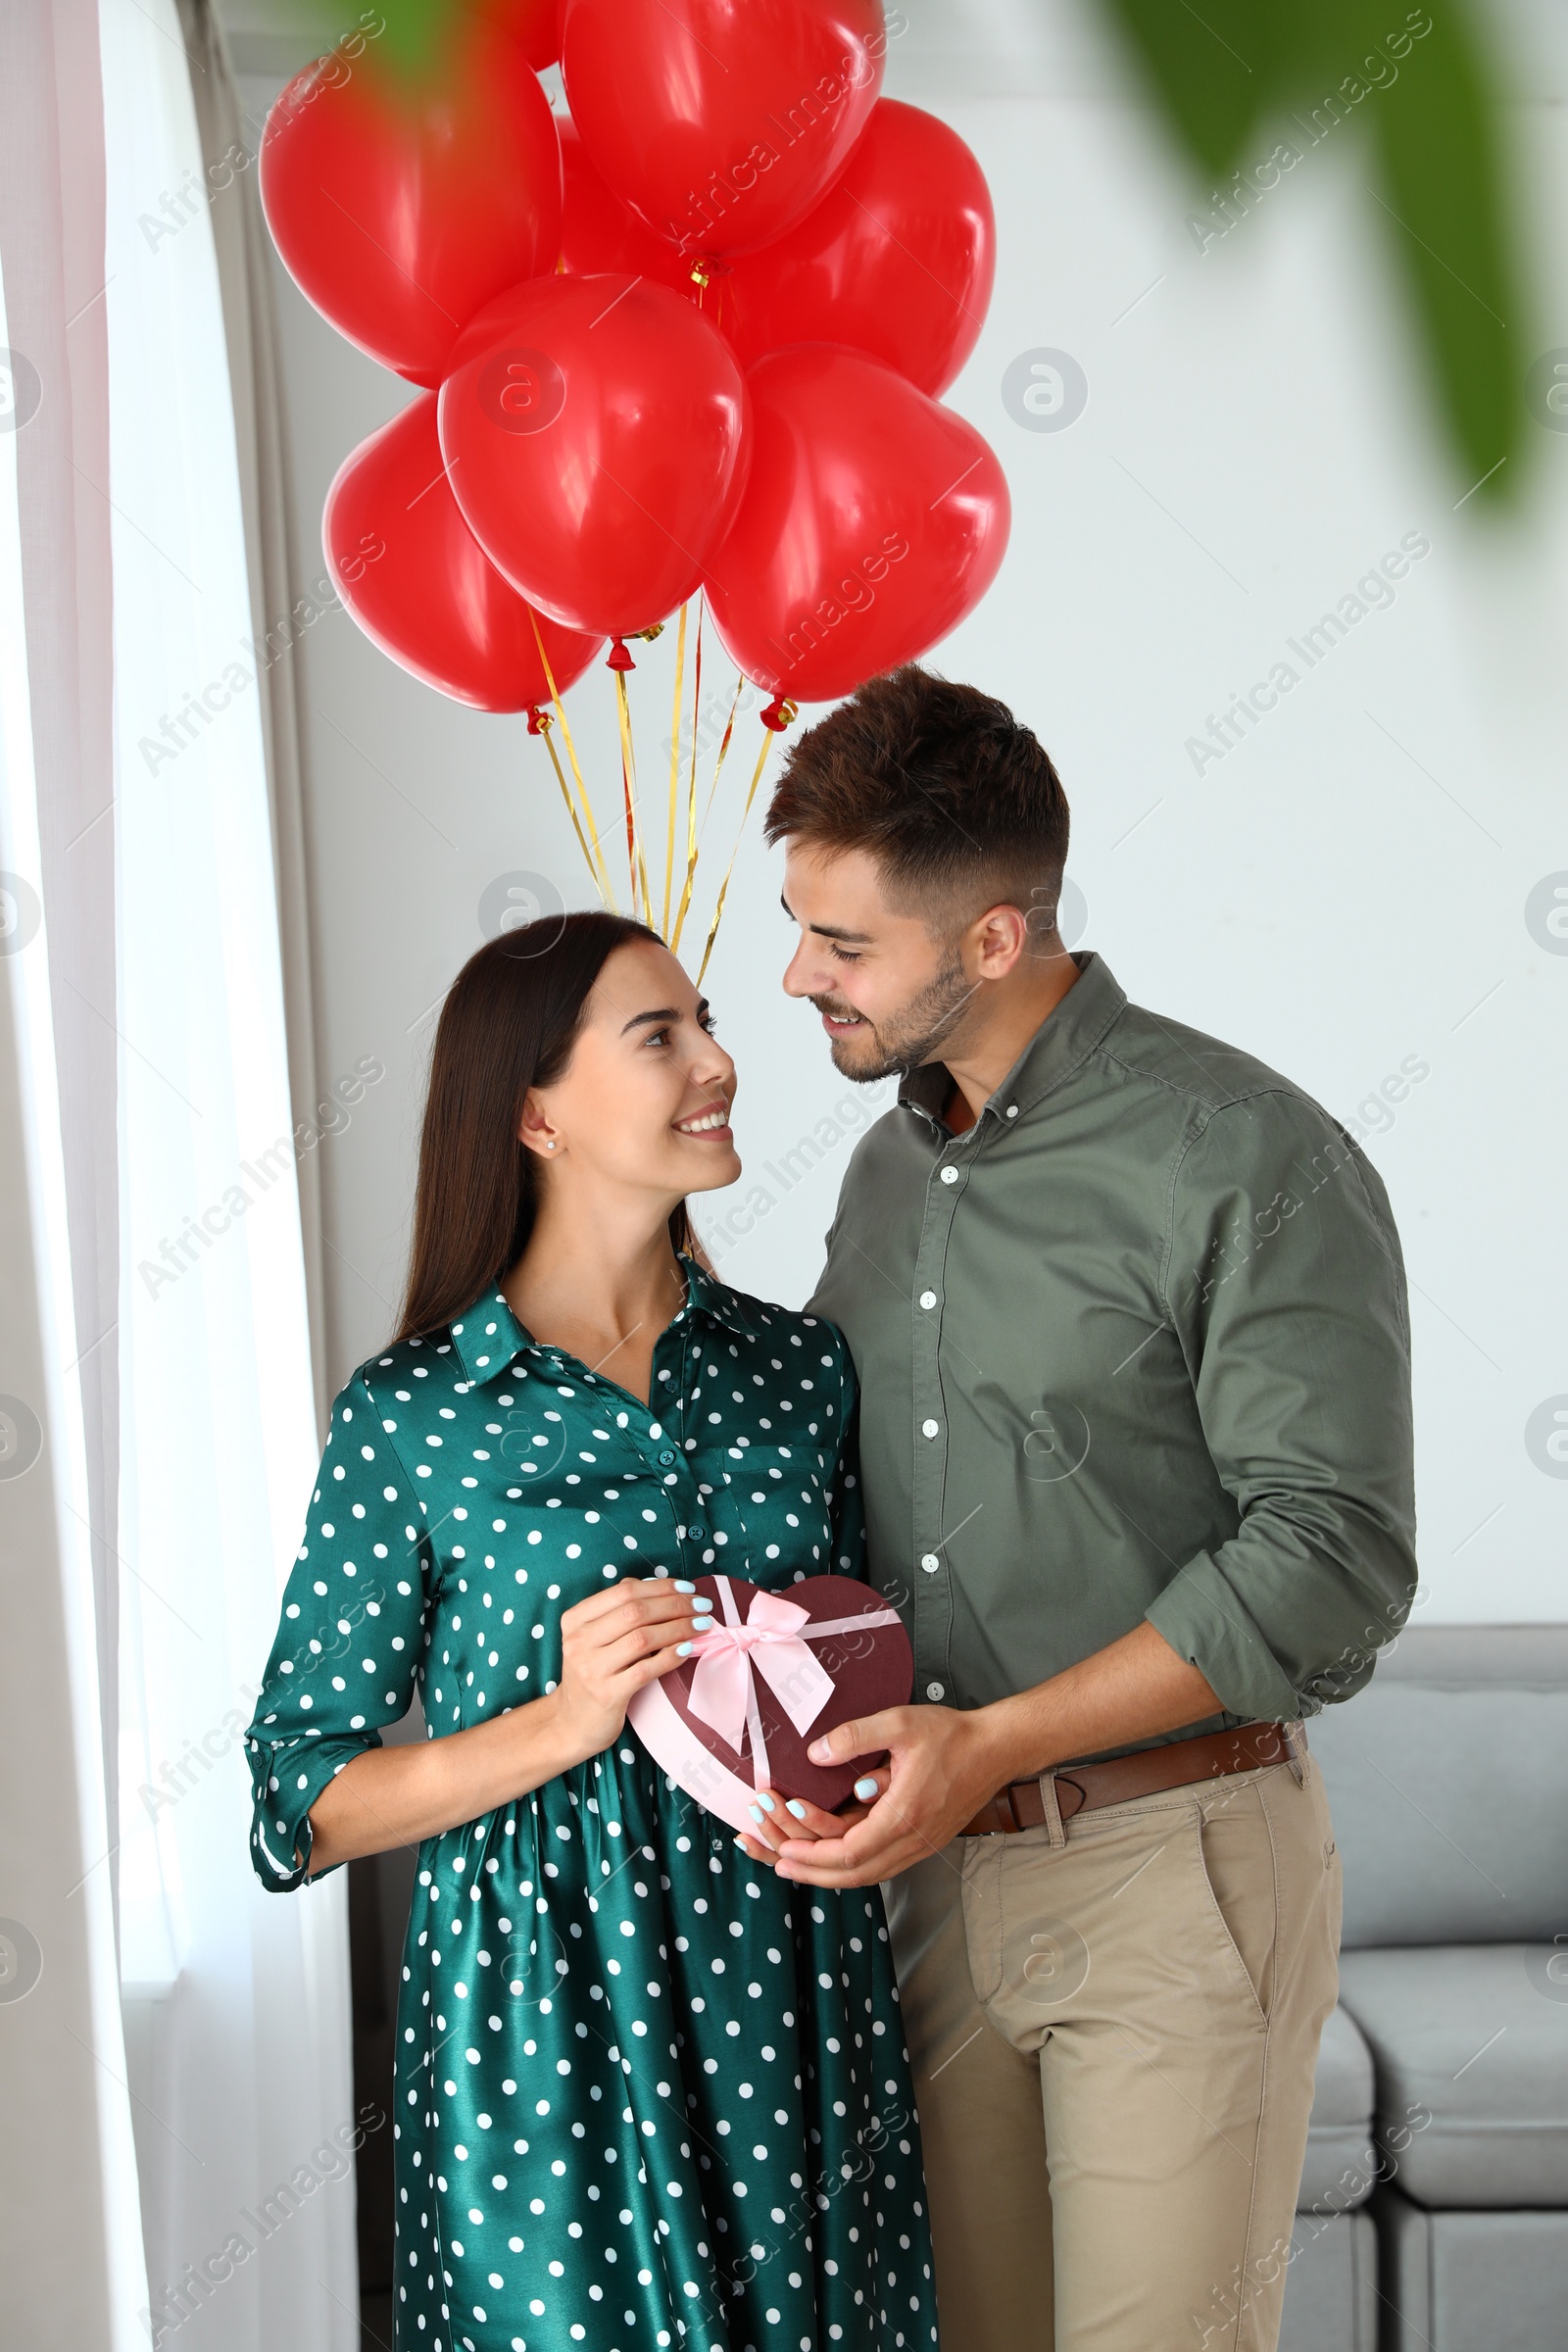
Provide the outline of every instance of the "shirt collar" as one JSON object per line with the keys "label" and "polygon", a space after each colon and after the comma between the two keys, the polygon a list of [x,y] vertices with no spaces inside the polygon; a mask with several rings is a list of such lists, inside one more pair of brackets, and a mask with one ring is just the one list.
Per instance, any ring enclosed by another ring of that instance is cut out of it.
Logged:
{"label": "shirt collar", "polygon": [[[485,1386],[510,1369],[518,1351],[543,1346],[524,1328],[508,1303],[499,1286],[494,1286],[449,1326],[452,1343],[469,1386]],[[739,1294],[684,1255],[680,1261],[687,1277],[688,1298],[673,1320],[677,1322],[695,1308],[743,1337],[756,1337],[756,1328]]]}
{"label": "shirt collar", "polygon": [[450,1325],[450,1335],[467,1383],[478,1387],[496,1379],[511,1367],[517,1351],[534,1344],[512,1310],[499,1287],[495,1285]]}
{"label": "shirt collar", "polygon": [[[1074,954],[1080,977],[1043,1022],[982,1111],[1004,1122],[1014,1106],[1019,1114],[1030,1110],[1081,1064],[1103,1038],[1127,1004],[1127,997],[1098,953]],[[900,1087],[899,1102],[939,1122],[954,1080],[946,1064],[932,1061],[906,1074]]]}

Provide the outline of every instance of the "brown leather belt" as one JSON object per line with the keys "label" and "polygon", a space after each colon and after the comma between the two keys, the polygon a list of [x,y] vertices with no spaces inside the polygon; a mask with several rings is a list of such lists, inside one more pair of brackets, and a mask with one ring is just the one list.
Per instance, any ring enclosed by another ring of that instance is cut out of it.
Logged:
{"label": "brown leather belt", "polygon": [[1074,1766],[1006,1785],[963,1827],[960,1836],[979,1836],[1044,1827],[1049,1819],[1041,1781],[1052,1779],[1062,1822],[1082,1811],[1097,1809],[1210,1779],[1292,1761],[1291,1730],[1301,1751],[1306,1743],[1300,1727],[1257,1722],[1228,1732],[1173,1741],[1102,1762]]}

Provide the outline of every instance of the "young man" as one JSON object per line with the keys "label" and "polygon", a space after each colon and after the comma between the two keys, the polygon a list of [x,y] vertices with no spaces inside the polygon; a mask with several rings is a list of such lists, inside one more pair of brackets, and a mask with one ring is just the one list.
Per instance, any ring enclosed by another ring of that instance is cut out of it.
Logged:
{"label": "young man", "polygon": [[758,1843],[806,1886],[884,1881],[928,2167],[943,2340],[963,2352],[1264,2352],[1276,2342],[1320,2031],[1335,1998],[1341,1887],[1332,1829],[1299,1720],[1363,1686],[1415,1590],[1406,1301],[1399,1251],[1383,1184],[1338,1124],[1297,1088],[1244,1054],[1129,1004],[1100,956],[1065,953],[1055,926],[1069,813],[1050,758],[998,701],[908,667],[874,681],[798,741],[767,817],[787,853],[784,904],[801,936],[783,984],[819,1010],[837,1069],[858,1081],[904,1073],[899,1103],[861,1141],[847,1174],[814,1307],[846,1332],[860,1376],[860,1444],[873,1580],[904,1615],[916,1650],[915,1703],[838,1730],[825,1753],[891,1752],[874,1799],[851,1824],[768,1815]]}

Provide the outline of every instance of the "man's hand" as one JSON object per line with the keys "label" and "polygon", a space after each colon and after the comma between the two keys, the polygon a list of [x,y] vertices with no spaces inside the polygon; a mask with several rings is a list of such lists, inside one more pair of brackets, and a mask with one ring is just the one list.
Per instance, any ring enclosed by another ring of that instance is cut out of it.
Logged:
{"label": "man's hand", "polygon": [[928,1704],[895,1708],[841,1725],[808,1749],[812,1762],[842,1762],[887,1749],[890,1762],[873,1776],[880,1790],[865,1809],[848,1817],[823,1814],[811,1806],[798,1825],[779,1800],[744,1844],[755,1859],[773,1861],[780,1877],[829,1888],[864,1885],[892,1877],[946,1845],[1009,1775],[990,1710],[968,1712]]}
{"label": "man's hand", "polygon": [[866,1776],[878,1785],[863,1812],[835,1817],[808,1806],[792,1820],[773,1792],[755,1809],[759,1827],[743,1843],[754,1859],[773,1862],[781,1876],[833,1888],[888,1879],[945,1846],[992,1795],[1010,1782],[1153,1736],[1198,1725],[1222,1711],[1222,1702],[1199,1669],[1179,1656],[1147,1621],[1102,1650],[1032,1689],[968,1712],[931,1704],[892,1709],[840,1726],[808,1748],[812,1761],[846,1761],[886,1748],[891,1766]]}

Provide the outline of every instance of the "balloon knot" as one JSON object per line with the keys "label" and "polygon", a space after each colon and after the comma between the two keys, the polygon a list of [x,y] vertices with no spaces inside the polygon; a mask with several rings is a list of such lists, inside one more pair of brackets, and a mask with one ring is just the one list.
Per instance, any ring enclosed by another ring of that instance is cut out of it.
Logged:
{"label": "balloon knot", "polygon": [[533,736],[543,735],[547,732],[552,722],[550,714],[541,710],[538,706],[530,706],[528,712],[528,733]]}
{"label": "balloon knot", "polygon": [[607,658],[606,665],[614,671],[623,672],[633,670],[636,665],[623,641],[617,637],[613,642],[612,651]]}
{"label": "balloon knot", "polygon": [[798,705],[792,700],[776,696],[760,713],[761,723],[772,731],[781,732],[794,720],[798,713]]}

